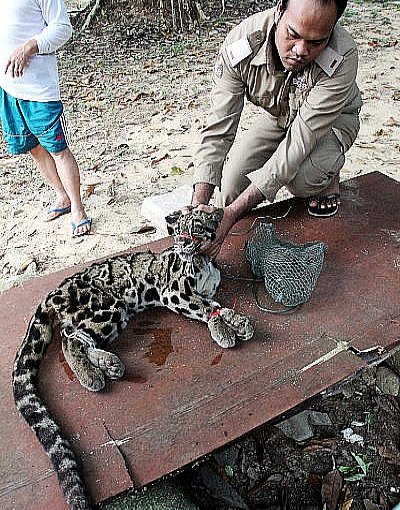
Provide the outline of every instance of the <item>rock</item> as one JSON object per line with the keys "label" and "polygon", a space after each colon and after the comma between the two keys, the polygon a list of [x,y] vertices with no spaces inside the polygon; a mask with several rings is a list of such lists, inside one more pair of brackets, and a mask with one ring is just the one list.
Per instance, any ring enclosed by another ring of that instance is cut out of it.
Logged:
{"label": "rock", "polygon": [[332,422],[328,414],[326,413],[314,411],[308,411],[308,418],[311,425],[322,426],[328,426],[332,425]]}
{"label": "rock", "polygon": [[299,442],[305,441],[313,437],[314,433],[312,428],[308,420],[308,411],[302,412],[276,425],[276,427],[282,431],[286,436],[291,438]]}
{"label": "rock", "polygon": [[314,433],[312,425],[324,425],[328,426],[332,424],[328,414],[307,410],[301,412],[286,420],[276,425],[286,436],[291,438],[298,442],[302,442],[313,437]]}
{"label": "rock", "polygon": [[379,366],[376,373],[376,385],[384,394],[389,395],[398,396],[400,389],[400,377],[394,372],[390,368],[383,366]]}
{"label": "rock", "polygon": [[214,454],[214,457],[217,463],[222,467],[224,467],[228,465],[231,466],[235,465],[237,461],[239,453],[239,447],[236,445],[231,445]]}
{"label": "rock", "polygon": [[115,499],[111,502],[105,503],[100,506],[101,510],[199,510],[186,493],[182,486],[173,480],[161,480],[136,492]]}
{"label": "rock", "polygon": [[400,350],[396,352],[386,360],[386,362],[389,366],[396,374],[400,376]]}

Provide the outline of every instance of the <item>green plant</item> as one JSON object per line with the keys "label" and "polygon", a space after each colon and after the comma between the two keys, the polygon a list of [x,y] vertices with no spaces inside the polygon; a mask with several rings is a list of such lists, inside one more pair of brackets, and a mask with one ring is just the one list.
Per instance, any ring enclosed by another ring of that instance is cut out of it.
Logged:
{"label": "green plant", "polygon": [[356,462],[356,465],[350,466],[339,466],[338,470],[345,475],[344,480],[349,482],[356,481],[363,479],[366,475],[368,470],[372,463],[365,462],[363,458],[359,455],[355,454],[354,452],[350,452]]}
{"label": "green plant", "polygon": [[369,433],[370,429],[370,428],[373,424],[375,420],[374,414],[368,411],[363,413],[365,414],[365,421],[367,426],[367,430]]}
{"label": "green plant", "polygon": [[228,478],[232,478],[234,474],[234,471],[232,466],[230,465],[226,465],[225,468],[225,472],[228,477]]}

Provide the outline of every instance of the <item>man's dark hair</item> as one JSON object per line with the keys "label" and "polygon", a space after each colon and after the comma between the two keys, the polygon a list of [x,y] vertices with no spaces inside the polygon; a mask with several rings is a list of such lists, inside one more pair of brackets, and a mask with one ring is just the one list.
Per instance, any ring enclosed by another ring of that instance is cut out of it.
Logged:
{"label": "man's dark hair", "polygon": [[[326,5],[331,3],[335,3],[337,12],[337,20],[341,17],[346,8],[347,4],[347,0],[316,0],[319,1],[322,5]],[[286,9],[290,0],[281,0],[282,11],[283,13]]]}

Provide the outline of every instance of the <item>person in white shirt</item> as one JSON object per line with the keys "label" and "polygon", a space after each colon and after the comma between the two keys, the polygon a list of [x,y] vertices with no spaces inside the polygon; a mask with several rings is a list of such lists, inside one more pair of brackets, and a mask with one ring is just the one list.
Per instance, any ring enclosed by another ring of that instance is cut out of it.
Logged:
{"label": "person in white shirt", "polygon": [[70,212],[72,219],[72,236],[76,237],[90,233],[92,220],[87,217],[80,195],[80,173],[75,159],[68,146],[68,137],[60,94],[56,52],[72,35],[72,29],[63,0],[2,0],[2,15],[0,19],[0,116],[5,140],[10,154],[21,154],[29,152],[44,178],[55,191],[55,200],[46,213],[45,221],[50,221]]}

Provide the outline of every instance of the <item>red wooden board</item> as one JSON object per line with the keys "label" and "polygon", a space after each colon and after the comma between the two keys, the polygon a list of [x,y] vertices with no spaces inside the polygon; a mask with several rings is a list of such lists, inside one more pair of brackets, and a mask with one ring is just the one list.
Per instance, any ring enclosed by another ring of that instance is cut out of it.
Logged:
{"label": "red wooden board", "polygon": [[[176,316],[165,310],[150,311],[136,316],[113,347],[126,365],[126,375],[122,381],[108,383],[105,391],[95,394],[84,391],[74,378],[60,355],[59,343],[53,342],[40,371],[41,394],[76,450],[86,481],[96,503],[134,486],[146,484],[191,462],[300,404],[305,400],[363,368],[366,363],[346,346],[362,350],[377,346],[390,350],[399,344],[400,232],[400,184],[380,174],[374,173],[341,184],[343,204],[338,215],[329,219],[314,219],[306,216],[303,200],[289,200],[257,211],[234,227],[235,231],[247,230],[256,216],[265,215],[279,216],[292,204],[288,219],[275,221],[277,234],[296,242],[324,240],[328,245],[324,267],[311,299],[296,312],[282,316],[265,315],[255,306],[250,283],[225,278],[219,292],[220,303],[252,316],[256,331],[255,339],[230,350],[223,350],[211,341],[206,326]],[[65,509],[55,476],[35,437],[14,409],[11,388],[12,363],[28,321],[39,301],[67,275],[78,269],[71,268],[47,277],[33,280],[22,288],[13,289],[0,296],[1,343],[0,392],[3,412],[0,417],[1,458],[0,465],[0,508]],[[220,257],[220,266],[224,275],[251,276],[243,252],[248,235],[229,236]],[[163,240],[145,247],[159,251],[171,241]],[[261,285],[259,295],[266,299]]]}

